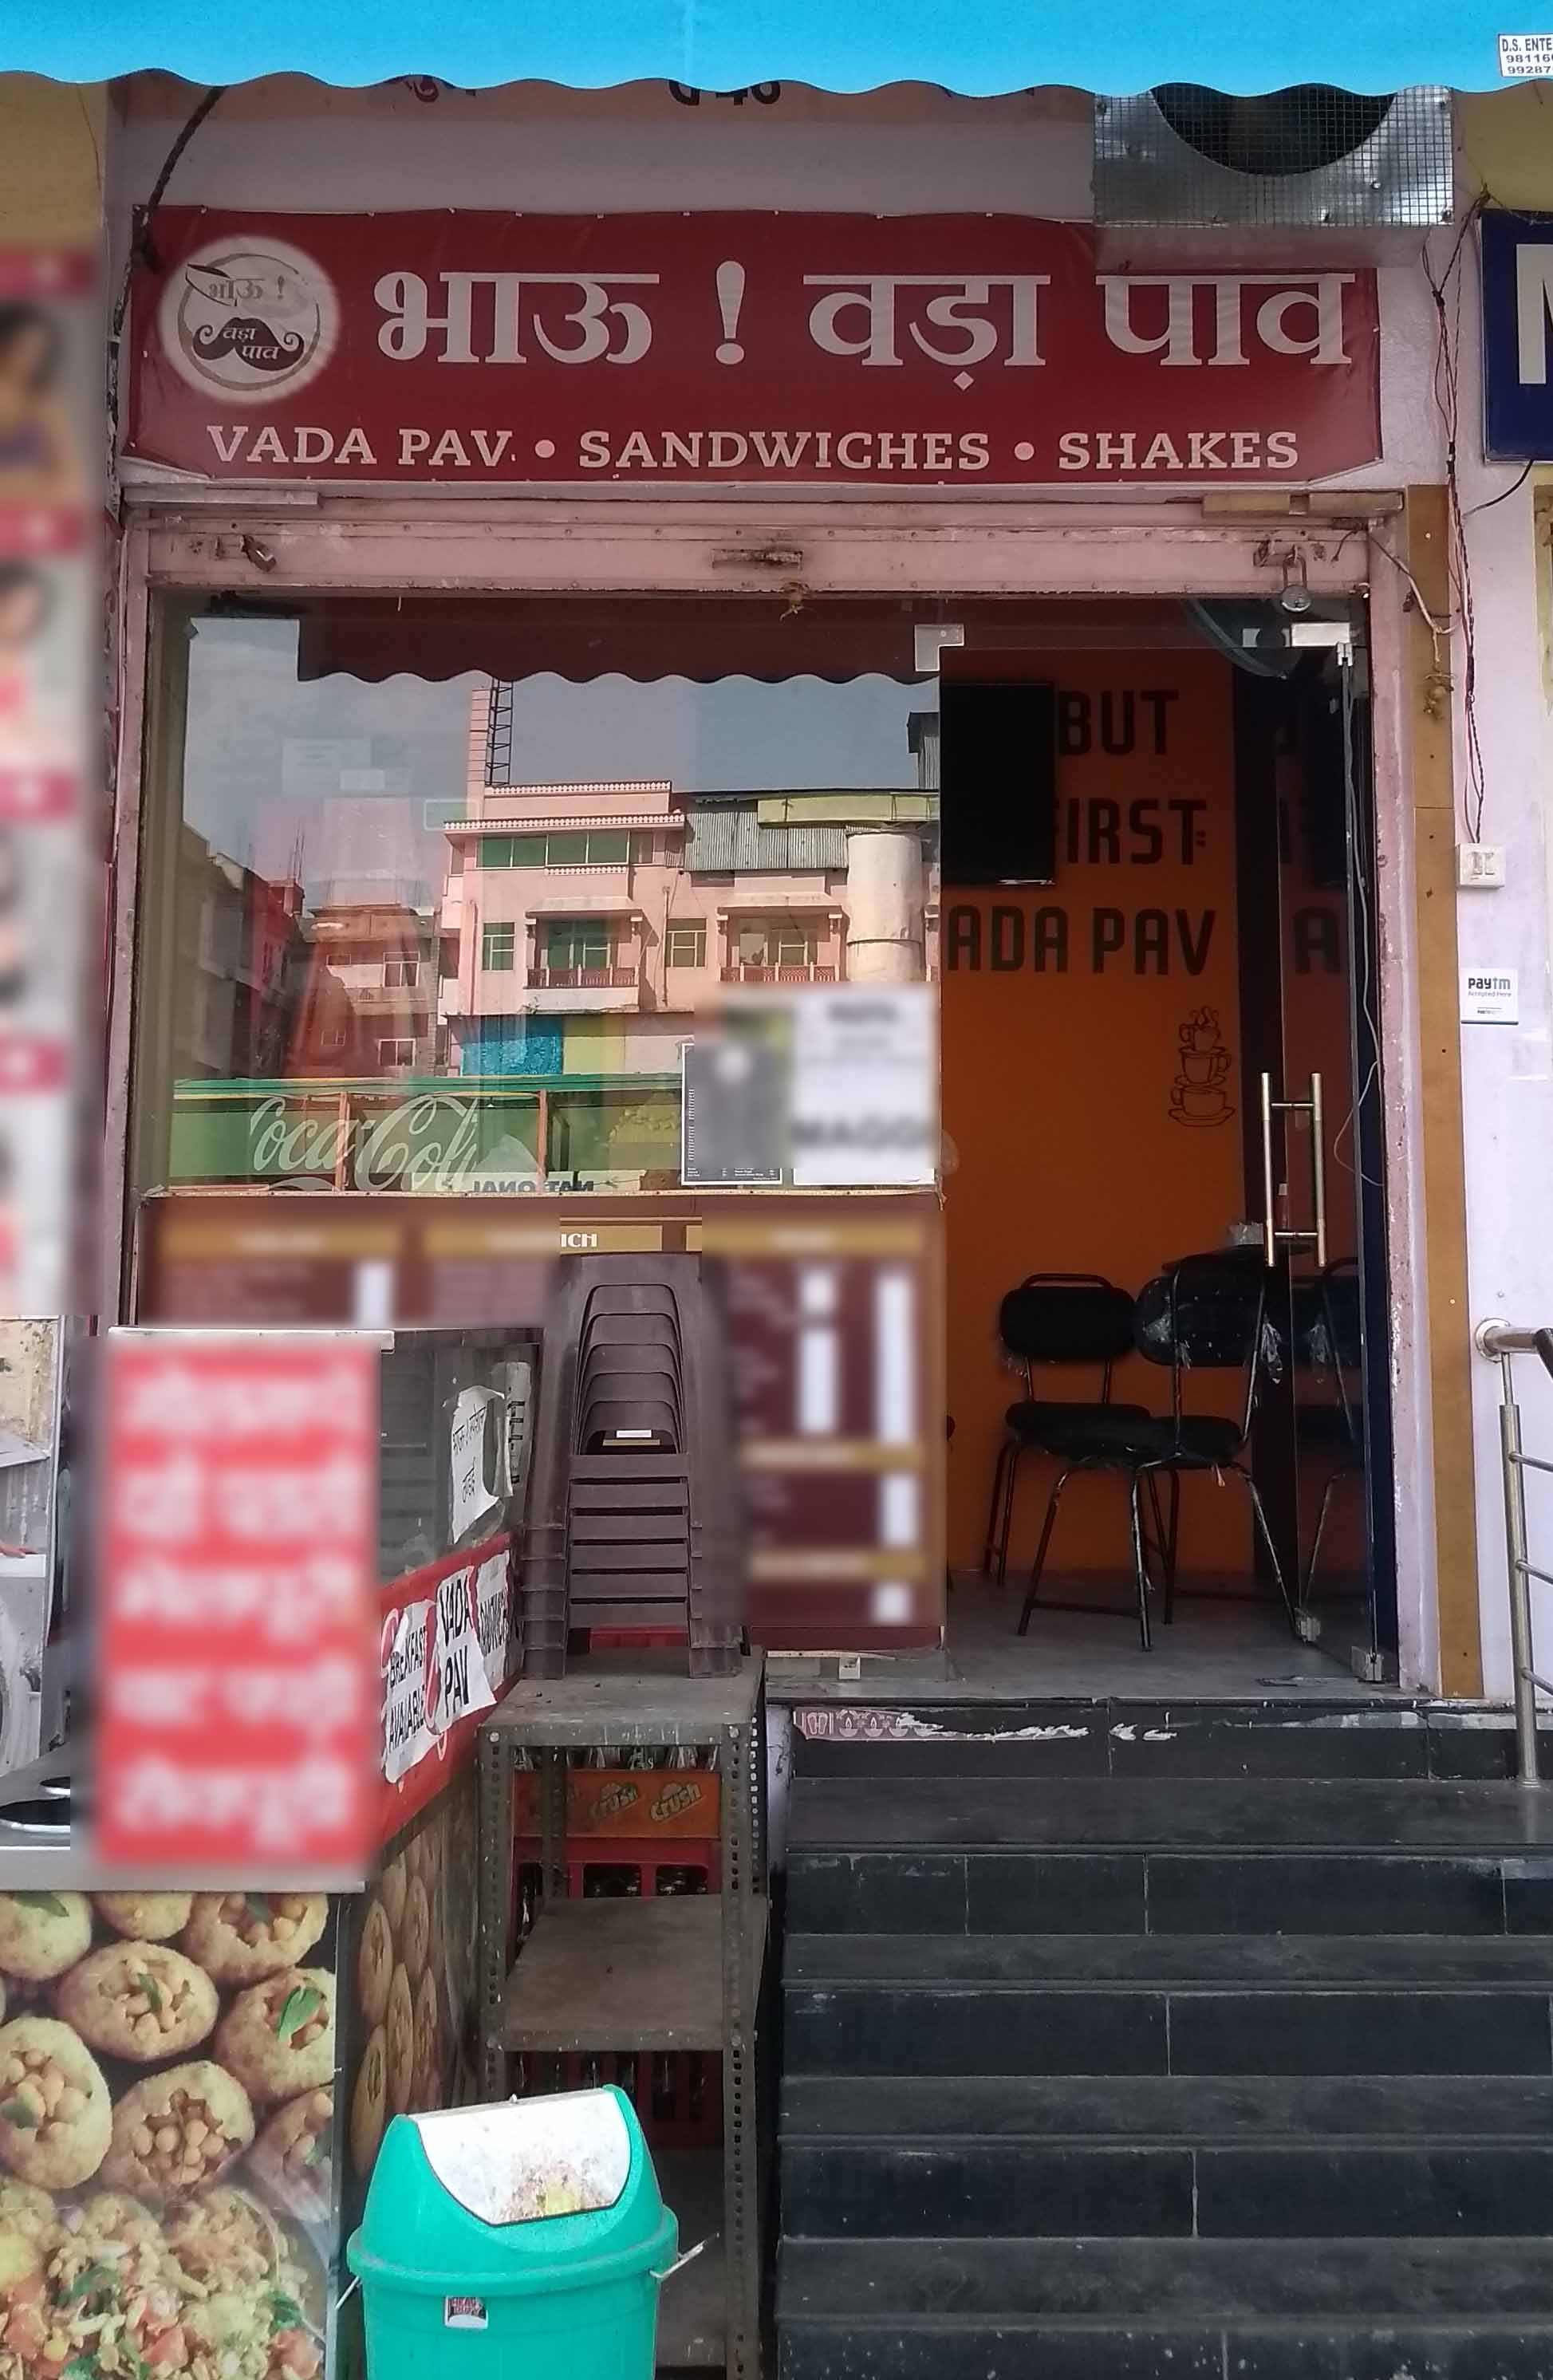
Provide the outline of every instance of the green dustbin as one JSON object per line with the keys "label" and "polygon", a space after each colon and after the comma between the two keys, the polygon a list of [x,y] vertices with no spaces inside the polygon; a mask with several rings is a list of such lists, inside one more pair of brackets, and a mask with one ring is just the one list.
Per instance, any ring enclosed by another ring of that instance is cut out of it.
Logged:
{"label": "green dustbin", "polygon": [[369,2380],[652,2380],[659,2285],[675,2261],[677,2226],[661,2197],[647,2145],[630,2101],[613,2087],[393,2119],[377,2159],[360,2227],[347,2243],[347,2259],[362,2288]]}

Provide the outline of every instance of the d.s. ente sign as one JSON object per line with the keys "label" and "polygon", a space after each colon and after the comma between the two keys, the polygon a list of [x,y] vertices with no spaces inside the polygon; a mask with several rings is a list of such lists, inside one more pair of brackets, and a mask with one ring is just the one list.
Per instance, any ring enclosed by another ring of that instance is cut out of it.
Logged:
{"label": "d.s. ente sign", "polygon": [[127,450],[133,456],[221,480],[345,482],[896,485],[1309,481],[1378,455],[1378,320],[1375,274],[1363,269],[1115,273],[1100,271],[1086,227],[1015,217],[720,214],[576,217],[444,212],[345,217],[162,210],[136,285],[137,355]]}

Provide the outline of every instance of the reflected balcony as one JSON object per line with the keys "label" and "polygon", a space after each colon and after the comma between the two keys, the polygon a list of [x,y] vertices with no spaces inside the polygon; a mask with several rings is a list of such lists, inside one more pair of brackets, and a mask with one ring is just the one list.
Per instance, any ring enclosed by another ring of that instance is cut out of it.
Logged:
{"label": "reflected balcony", "polygon": [[836,965],[814,962],[779,965],[749,962],[736,962],[723,965],[721,978],[724,983],[752,985],[834,984],[839,980]]}
{"label": "reflected balcony", "polygon": [[640,971],[637,965],[613,965],[599,966],[540,967],[533,970],[520,997],[520,1005],[532,1013],[634,1013],[639,1005]]}

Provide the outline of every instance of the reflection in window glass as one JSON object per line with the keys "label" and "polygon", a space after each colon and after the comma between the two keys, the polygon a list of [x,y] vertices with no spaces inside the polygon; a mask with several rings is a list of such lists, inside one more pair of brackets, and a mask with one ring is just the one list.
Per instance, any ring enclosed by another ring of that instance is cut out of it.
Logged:
{"label": "reflection in window glass", "polygon": [[666,965],[674,967],[704,965],[706,955],[706,926],[699,921],[692,923],[670,923],[665,935]]}
{"label": "reflection in window glass", "polygon": [[601,666],[591,679],[418,678],[416,634],[386,628],[372,678],[308,673],[334,662],[316,621],[199,613],[171,641],[187,659],[187,696],[164,809],[148,842],[144,1023],[136,1062],[141,1185],[224,1183],[372,1189],[670,1187],[680,1179],[680,1049],[726,984],[844,979],[851,802],[899,803],[912,833],[931,833],[933,687],[902,676],[640,678],[611,671],[608,617],[589,643]]}
{"label": "reflection in window glass", "polygon": [[546,929],[544,964],[548,969],[570,971],[608,968],[613,962],[613,947],[609,928],[601,922],[569,921],[552,925]]}

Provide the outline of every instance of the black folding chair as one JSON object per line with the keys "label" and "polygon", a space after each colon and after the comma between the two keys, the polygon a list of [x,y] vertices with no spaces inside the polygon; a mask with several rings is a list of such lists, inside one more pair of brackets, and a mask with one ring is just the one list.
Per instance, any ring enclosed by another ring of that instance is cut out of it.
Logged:
{"label": "black folding chair", "polygon": [[[1139,1353],[1171,1368],[1171,1416],[1136,1422],[1116,1408],[1068,1431],[1055,1430],[1050,1451],[1065,1460],[1054,1483],[1018,1627],[1023,1635],[1035,1608],[1062,1494],[1074,1474],[1115,1472],[1128,1478],[1137,1622],[1143,1649],[1152,1648],[1149,1599],[1153,1583],[1142,1506],[1148,1495],[1163,1573],[1163,1616],[1167,1625],[1173,1619],[1180,1477],[1193,1472],[1239,1477],[1245,1486],[1291,1627],[1296,1634],[1295,1610],[1256,1483],[1244,1457],[1265,1369],[1279,1354],[1267,1313],[1268,1276],[1258,1256],[1228,1252],[1183,1257],[1148,1285],[1138,1300],[1136,1338]],[[1236,1416],[1188,1415],[1183,1411],[1183,1374],[1188,1369],[1240,1370],[1245,1384]],[[1171,1522],[1161,1531],[1157,1484],[1162,1477],[1170,1481]]]}
{"label": "black folding chair", "polygon": [[[1004,1438],[997,1458],[988,1519],[982,1569],[1004,1580],[1019,1465],[1025,1451],[1054,1452],[1053,1438],[1107,1414],[1147,1420],[1147,1407],[1111,1403],[1111,1378],[1114,1361],[1134,1352],[1134,1299],[1101,1275],[1038,1272],[1029,1276],[1001,1299],[998,1329],[1003,1348],[1023,1365],[1026,1396],[1007,1408]],[[1098,1367],[1099,1397],[1075,1401],[1037,1397],[1034,1374],[1036,1365]]]}

